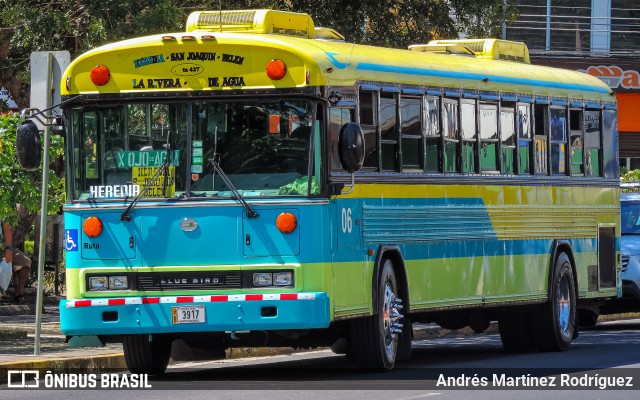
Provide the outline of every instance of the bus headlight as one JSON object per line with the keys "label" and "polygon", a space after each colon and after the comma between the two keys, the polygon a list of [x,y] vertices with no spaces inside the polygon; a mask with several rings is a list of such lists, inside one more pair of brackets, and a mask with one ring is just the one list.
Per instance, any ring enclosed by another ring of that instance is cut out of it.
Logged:
{"label": "bus headlight", "polygon": [[290,272],[279,272],[273,274],[273,282],[274,286],[292,286],[292,273]]}
{"label": "bus headlight", "polygon": [[105,276],[95,276],[89,278],[89,286],[88,290],[98,291],[99,290],[106,290],[108,287],[108,278]]}
{"label": "bus headlight", "polygon": [[114,290],[126,290],[128,287],[128,277],[126,276],[109,276],[109,289]]}
{"label": "bus headlight", "polygon": [[272,273],[254,273],[253,276],[253,285],[257,287],[272,286],[273,280]]}

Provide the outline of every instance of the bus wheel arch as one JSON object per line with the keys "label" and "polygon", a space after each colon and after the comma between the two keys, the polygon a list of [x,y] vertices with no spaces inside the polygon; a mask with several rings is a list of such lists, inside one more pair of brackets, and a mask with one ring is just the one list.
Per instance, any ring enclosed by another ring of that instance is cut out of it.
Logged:
{"label": "bus wheel arch", "polygon": [[[569,258],[569,259],[573,274],[574,285],[577,296],[578,290],[578,278],[576,268],[576,264],[574,256],[572,247],[570,242],[566,240],[554,240],[553,247],[549,264],[548,285],[548,289],[552,283],[552,279],[553,277],[552,272],[555,267],[555,263],[557,258],[560,253],[565,253]],[[549,289],[547,295],[549,300],[551,300],[551,292]]]}
{"label": "bus wheel arch", "polygon": [[[404,259],[398,246],[392,245],[380,245],[377,252],[372,275],[372,284],[371,288],[372,300],[372,304],[376,304],[378,295],[378,288],[380,284],[380,280],[383,266],[382,264],[384,259],[389,259],[393,264],[398,286],[399,296],[402,300],[403,309],[403,313],[406,317],[410,309],[410,303],[408,282]],[[374,316],[376,313],[375,306],[373,310]]]}

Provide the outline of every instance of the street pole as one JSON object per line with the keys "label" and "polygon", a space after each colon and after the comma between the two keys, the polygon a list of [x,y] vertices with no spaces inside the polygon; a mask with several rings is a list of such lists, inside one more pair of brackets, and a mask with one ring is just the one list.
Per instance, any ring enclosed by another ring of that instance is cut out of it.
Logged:
{"label": "street pole", "polygon": [[[37,287],[36,318],[34,353],[36,356],[40,354],[40,342],[43,299],[43,280],[45,259],[48,204],[48,188],[50,127],[49,125],[45,125],[44,130],[43,150],[44,154],[42,168],[42,187],[41,204],[40,227],[38,262],[38,278]],[[49,54],[48,71],[49,77],[47,87],[47,107],[51,107],[51,85],[53,77],[53,54]]]}

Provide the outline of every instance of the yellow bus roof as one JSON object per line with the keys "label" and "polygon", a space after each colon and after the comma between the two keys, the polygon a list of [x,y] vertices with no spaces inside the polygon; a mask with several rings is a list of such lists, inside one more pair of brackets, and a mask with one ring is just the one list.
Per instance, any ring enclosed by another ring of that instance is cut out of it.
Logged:
{"label": "yellow bus roof", "polygon": [[[195,28],[195,22],[191,22],[191,31],[142,37],[105,45],[81,55],[66,70],[61,83],[63,95],[137,93],[153,91],[174,91],[178,92],[299,88],[314,86],[352,86],[357,82],[405,85],[441,88],[445,91],[485,91],[539,96],[566,97],[588,101],[616,102],[609,87],[597,78],[579,72],[510,61],[493,60],[486,54],[475,56],[385,48],[347,43],[339,40],[339,34],[331,35],[323,28],[318,29],[318,37],[338,39],[334,40],[317,39],[312,21],[298,18],[296,26],[307,27],[306,38],[300,32],[258,33],[245,33],[240,29],[225,29],[218,31],[210,27],[205,30]],[[282,59],[286,65],[286,76],[280,80],[272,80],[265,74],[266,64],[273,59]],[[109,82],[98,87],[91,79],[91,71],[97,65],[105,65],[110,71]],[[264,23],[261,30],[269,31]]]}

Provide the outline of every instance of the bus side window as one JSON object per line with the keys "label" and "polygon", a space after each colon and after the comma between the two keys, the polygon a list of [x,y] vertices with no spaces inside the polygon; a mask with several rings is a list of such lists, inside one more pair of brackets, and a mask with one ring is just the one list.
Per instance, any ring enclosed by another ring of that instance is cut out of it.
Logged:
{"label": "bus side window", "polygon": [[461,106],[460,110],[461,116],[461,120],[460,133],[462,141],[461,151],[462,163],[462,172],[467,173],[473,173],[477,172],[476,163],[476,153],[478,137],[476,123],[476,105],[475,100],[461,100]]}
{"label": "bus side window", "polygon": [[378,146],[377,123],[378,91],[360,91],[359,96],[359,122],[363,130],[365,142],[365,156],[363,165],[363,169],[368,170],[378,170]]}
{"label": "bus side window", "polygon": [[515,133],[515,114],[513,106],[502,104],[500,110],[500,129],[501,151],[501,172],[505,174],[511,174],[515,173],[515,164],[517,159]]}
{"label": "bus side window", "polygon": [[523,175],[531,174],[532,169],[531,166],[532,135],[531,128],[531,106],[528,104],[518,104],[517,107],[516,123],[517,139],[518,174]]}
{"label": "bus side window", "polygon": [[480,111],[480,167],[482,172],[493,172],[498,171],[498,109],[496,104],[482,104]]}
{"label": "bus side window", "polygon": [[585,160],[584,171],[587,176],[602,176],[602,162],[601,139],[600,141],[601,134],[600,111],[584,111],[584,138]]}
{"label": "bus side window", "polygon": [[381,169],[384,171],[398,171],[398,115],[397,96],[393,93],[380,93],[380,104],[379,121],[381,136]]}
{"label": "bus side window", "polygon": [[329,151],[330,153],[331,171],[336,172],[342,172],[342,166],[339,158],[338,145],[340,129],[346,124],[353,121],[354,111],[353,109],[341,108],[331,108],[329,111],[329,140],[330,146]]}
{"label": "bus side window", "polygon": [[423,172],[421,158],[424,154],[423,147],[423,138],[421,130],[421,99],[414,97],[406,97],[402,96],[400,105],[401,114],[401,146],[402,170],[410,172]]}
{"label": "bus side window", "polygon": [[440,127],[440,106],[439,108],[440,99],[436,97],[425,97],[423,105],[423,114],[425,142],[424,169],[425,172],[439,172],[440,158],[440,144],[441,140]]}
{"label": "bus side window", "polygon": [[567,169],[566,167],[567,163],[567,109],[564,107],[551,107],[550,112],[550,118],[551,122],[550,133],[551,163],[551,171],[552,175],[567,175]]}
{"label": "bus side window", "polygon": [[535,145],[534,154],[535,175],[548,175],[548,137],[549,127],[548,106],[545,104],[535,104],[534,109]]}
{"label": "bus side window", "polygon": [[443,172],[458,172],[458,162],[457,164],[458,154],[459,128],[458,119],[458,111],[459,107],[458,100],[448,99],[443,99],[443,109],[442,113],[444,142],[443,155]]}
{"label": "bus side window", "polygon": [[569,129],[570,139],[569,143],[570,149],[570,174],[576,176],[584,176],[584,172],[583,131],[583,111],[580,109],[569,109],[569,122],[570,126]]}

